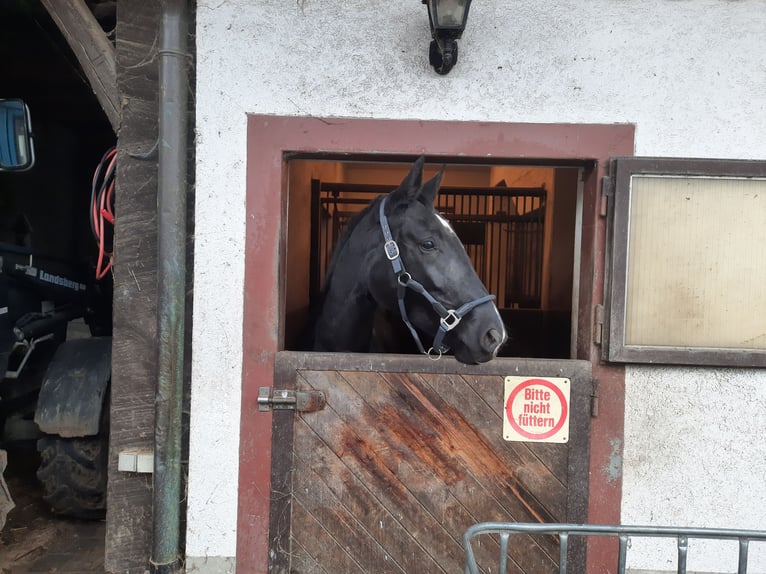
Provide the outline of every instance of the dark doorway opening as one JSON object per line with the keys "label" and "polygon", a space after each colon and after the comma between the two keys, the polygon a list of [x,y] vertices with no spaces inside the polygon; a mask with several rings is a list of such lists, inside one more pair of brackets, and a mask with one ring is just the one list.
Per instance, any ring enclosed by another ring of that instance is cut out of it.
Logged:
{"label": "dark doorway opening", "polygon": [[[58,28],[41,2],[10,0],[0,6],[0,50],[4,55],[0,99],[23,99],[30,111],[35,163],[27,172],[0,172],[0,252],[7,262],[19,260],[31,277],[37,268],[42,282],[32,285],[7,272],[0,279],[0,355],[10,356],[14,377],[9,377],[2,359],[2,390],[0,394],[0,448],[8,453],[8,466],[5,476],[16,507],[8,512],[7,523],[0,538],[7,560],[0,563],[13,571],[40,571],[55,567],[86,572],[103,571],[105,522],[62,518],[50,510],[55,493],[66,488],[58,473],[51,472],[45,483],[38,472],[55,466],[42,461],[64,460],[60,452],[70,448],[79,455],[77,439],[46,435],[56,441],[57,456],[42,457],[41,433],[34,419],[40,385],[54,349],[66,339],[71,340],[111,334],[111,273],[97,280],[94,272],[99,251],[91,226],[92,189],[95,171],[107,151],[116,144],[116,136],[83,71]],[[28,336],[35,341],[34,351],[24,356],[23,370],[12,360],[19,346],[12,328],[27,317],[40,323],[50,316],[57,333],[51,338],[46,330]],[[69,307],[67,298],[41,284],[61,285],[74,280],[96,295],[98,304],[81,313],[80,301]],[[106,34],[115,28],[115,5],[107,2],[94,4],[93,13]],[[63,474],[79,484],[80,465]],[[99,458],[99,470],[105,478],[105,458]],[[106,445],[108,430],[102,426],[101,437]]]}

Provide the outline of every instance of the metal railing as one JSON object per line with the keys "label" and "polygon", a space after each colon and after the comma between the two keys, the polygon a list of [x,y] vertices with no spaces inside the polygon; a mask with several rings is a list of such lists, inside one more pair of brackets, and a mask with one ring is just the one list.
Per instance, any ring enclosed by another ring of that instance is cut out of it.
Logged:
{"label": "metal railing", "polygon": [[748,551],[750,541],[766,542],[766,531],[705,528],[682,528],[659,526],[641,526],[565,524],[515,523],[487,522],[473,525],[466,530],[463,539],[466,558],[466,574],[479,574],[480,570],[475,555],[472,541],[482,535],[499,535],[499,574],[506,574],[509,560],[509,540],[512,535],[557,535],[559,539],[559,574],[567,574],[567,552],[570,535],[577,536],[598,536],[617,537],[619,541],[617,564],[617,574],[625,574],[629,537],[664,538],[675,538],[677,542],[677,574],[686,574],[689,539],[713,539],[738,541],[739,545],[737,574],[746,574],[748,566]]}

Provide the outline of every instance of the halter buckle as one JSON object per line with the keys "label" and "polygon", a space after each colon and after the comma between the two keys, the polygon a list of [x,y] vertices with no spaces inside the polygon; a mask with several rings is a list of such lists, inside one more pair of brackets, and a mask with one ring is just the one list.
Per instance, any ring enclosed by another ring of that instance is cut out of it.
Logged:
{"label": "halter buckle", "polygon": [[456,314],[455,310],[448,310],[447,316],[441,318],[440,321],[442,327],[445,331],[449,331],[456,327],[461,321],[461,317]]}
{"label": "halter buckle", "polygon": [[384,243],[384,250],[388,259],[392,261],[400,257],[400,252],[397,243],[392,239]]}

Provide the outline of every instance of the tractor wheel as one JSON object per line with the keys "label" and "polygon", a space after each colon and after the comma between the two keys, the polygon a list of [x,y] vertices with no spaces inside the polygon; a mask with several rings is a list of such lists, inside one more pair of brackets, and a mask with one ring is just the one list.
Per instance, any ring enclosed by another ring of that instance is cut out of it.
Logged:
{"label": "tractor wheel", "polygon": [[9,490],[4,478],[4,472],[7,465],[7,452],[4,450],[0,450],[0,532],[3,529],[6,521],[7,515],[15,506]]}
{"label": "tractor wheel", "polygon": [[41,456],[41,462],[36,475],[43,486],[43,497],[50,505],[54,513],[82,519],[100,519],[105,516],[107,475],[108,435],[77,438],[65,438],[54,435],[48,435],[38,440],[37,446]]}

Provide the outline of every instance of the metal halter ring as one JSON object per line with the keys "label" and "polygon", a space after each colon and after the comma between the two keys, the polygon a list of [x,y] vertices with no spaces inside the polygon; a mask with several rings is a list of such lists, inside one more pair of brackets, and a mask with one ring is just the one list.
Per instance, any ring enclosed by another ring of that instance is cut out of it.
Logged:
{"label": "metal halter ring", "polygon": [[[434,350],[434,348],[430,347],[427,352],[427,355],[429,359],[433,361],[437,361],[442,357],[442,353],[443,353],[441,349]],[[436,354],[434,353],[438,353],[438,355]]]}
{"label": "metal halter ring", "polygon": [[412,279],[411,275],[407,272],[406,271],[401,273],[396,277],[398,282],[401,286],[406,287],[407,285]]}

